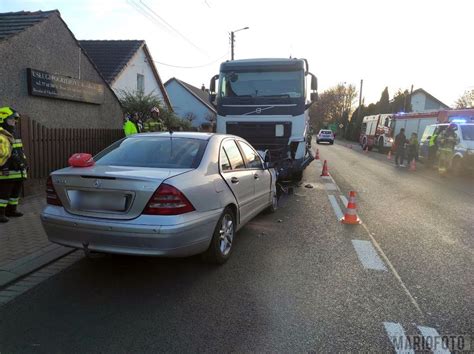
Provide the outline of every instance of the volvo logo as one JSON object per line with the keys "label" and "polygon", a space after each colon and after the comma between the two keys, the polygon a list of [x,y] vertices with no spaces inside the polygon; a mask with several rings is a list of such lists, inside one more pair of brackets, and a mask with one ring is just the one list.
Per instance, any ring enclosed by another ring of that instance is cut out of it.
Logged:
{"label": "volvo logo", "polygon": [[260,107],[258,108],[256,108],[255,112],[258,114],[260,114],[262,110]]}
{"label": "volvo logo", "polygon": [[101,184],[101,181],[97,179],[96,181],[95,179],[94,186],[96,188],[100,188]]}

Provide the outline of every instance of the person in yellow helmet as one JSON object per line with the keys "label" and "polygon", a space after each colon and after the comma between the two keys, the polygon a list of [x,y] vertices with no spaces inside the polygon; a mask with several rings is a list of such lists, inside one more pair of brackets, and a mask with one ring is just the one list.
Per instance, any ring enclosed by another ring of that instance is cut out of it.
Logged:
{"label": "person in yellow helmet", "polygon": [[18,137],[16,128],[16,124],[20,117],[19,113],[10,107],[1,107],[0,110],[0,222],[4,223],[9,221],[9,217],[20,217],[24,215],[17,210],[21,190],[23,182],[27,177],[27,170],[26,157],[23,151],[22,141]]}

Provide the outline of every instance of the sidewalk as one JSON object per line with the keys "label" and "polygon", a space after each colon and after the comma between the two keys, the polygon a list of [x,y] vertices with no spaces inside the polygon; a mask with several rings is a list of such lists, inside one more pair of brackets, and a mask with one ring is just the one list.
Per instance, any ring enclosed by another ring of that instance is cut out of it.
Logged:
{"label": "sidewalk", "polygon": [[40,214],[45,204],[45,199],[44,195],[39,195],[25,198],[20,200],[19,210],[25,214],[22,218],[11,218],[9,222],[4,224],[0,224],[0,288],[53,261],[75,250],[74,249],[63,247],[49,242],[43,230],[40,220]]}

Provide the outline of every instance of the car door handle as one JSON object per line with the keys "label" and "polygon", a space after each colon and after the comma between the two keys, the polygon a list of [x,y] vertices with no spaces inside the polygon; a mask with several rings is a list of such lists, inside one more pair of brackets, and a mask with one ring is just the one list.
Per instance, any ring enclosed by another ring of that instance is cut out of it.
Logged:
{"label": "car door handle", "polygon": [[231,180],[232,183],[237,184],[239,181],[240,180],[236,177],[232,177]]}
{"label": "car door handle", "polygon": [[259,179],[259,176],[256,172],[254,175],[254,179]]}

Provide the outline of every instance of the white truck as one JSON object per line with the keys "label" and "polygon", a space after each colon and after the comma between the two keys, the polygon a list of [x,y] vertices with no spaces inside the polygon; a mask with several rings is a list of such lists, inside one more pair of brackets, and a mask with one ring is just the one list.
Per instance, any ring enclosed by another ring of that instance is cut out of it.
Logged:
{"label": "white truck", "polygon": [[308,71],[308,62],[304,59],[288,59],[253,59],[226,61],[220,65],[220,73],[211,79],[210,88],[210,98],[217,110],[217,126],[216,131],[220,133],[237,135],[247,140],[258,150],[270,152],[270,160],[275,166],[278,172],[279,180],[301,180],[304,168],[314,159],[310,151],[311,141],[308,110],[311,105],[317,98],[317,78]]}

